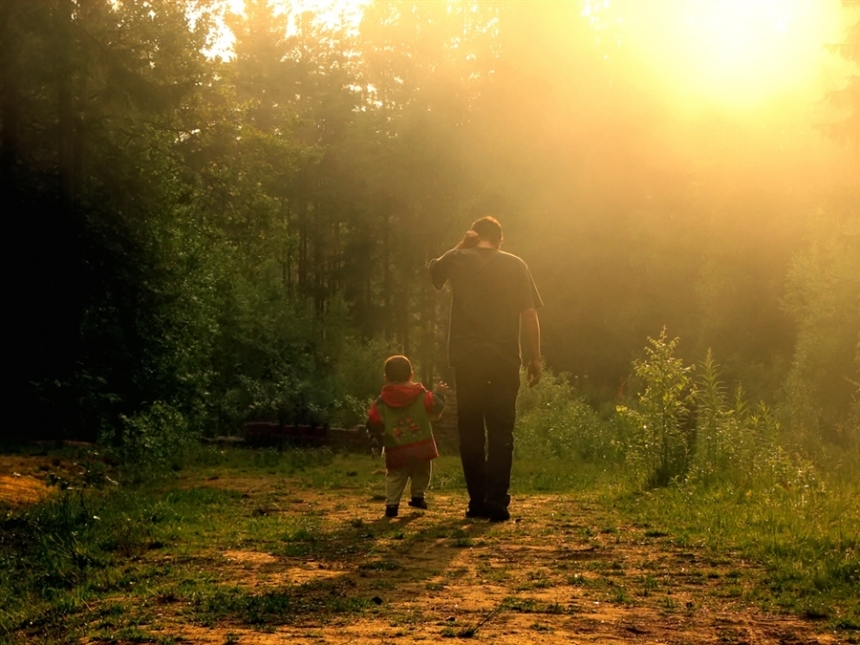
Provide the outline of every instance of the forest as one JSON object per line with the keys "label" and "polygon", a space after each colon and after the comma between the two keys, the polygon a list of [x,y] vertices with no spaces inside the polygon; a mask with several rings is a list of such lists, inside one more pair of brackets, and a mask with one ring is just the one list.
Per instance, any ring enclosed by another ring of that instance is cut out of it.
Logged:
{"label": "forest", "polygon": [[635,31],[616,33],[609,3],[428,2],[286,3],[246,0],[243,8],[216,0],[37,0],[0,4],[0,173],[9,233],[5,236],[10,277],[9,438],[80,439],[158,452],[190,437],[232,434],[254,420],[355,426],[380,386],[381,360],[397,351],[413,357],[421,380],[451,379],[444,357],[449,293],[432,289],[425,264],[457,243],[474,218],[494,214],[505,227],[505,248],[528,262],[545,304],[540,312],[548,379],[604,419],[628,410],[648,382],[643,346],[686,365],[711,374],[720,396],[768,409],[786,440],[814,452],[856,452],[860,442],[860,42],[857,2],[829,3],[838,26],[780,75],[806,81],[755,95],[749,87],[711,88],[750,100],[721,103],[665,74],[668,61],[643,57]]}
{"label": "forest", "polygon": [[[0,0],[0,193],[6,220],[8,417],[0,434],[0,642],[32,645],[130,643],[423,643],[463,637],[495,643],[857,643],[860,636],[860,24],[859,0]],[[387,516],[383,462],[369,447],[230,445],[253,424],[359,437],[388,355],[408,354],[422,383],[455,382],[445,356],[451,289],[434,290],[426,266],[461,240],[473,221],[488,214],[503,223],[505,249],[526,261],[544,303],[539,311],[544,367],[541,382],[518,392],[509,522],[464,516],[468,501],[451,410],[425,504]]]}

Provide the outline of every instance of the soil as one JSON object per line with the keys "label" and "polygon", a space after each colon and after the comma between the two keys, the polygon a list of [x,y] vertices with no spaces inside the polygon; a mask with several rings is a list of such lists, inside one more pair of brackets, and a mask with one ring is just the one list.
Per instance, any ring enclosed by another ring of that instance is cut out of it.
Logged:
{"label": "soil", "polygon": [[0,455],[0,507],[5,506],[16,508],[40,501],[57,489],[49,484],[49,476],[54,476],[71,482],[80,477],[82,469],[74,460],[53,456]]}
{"label": "soil", "polygon": [[[465,497],[458,493],[428,493],[429,511],[421,511],[402,506],[399,518],[382,518],[382,503],[359,490],[330,493],[291,489],[281,481],[220,478],[205,485],[240,490],[251,505],[257,504],[286,517],[314,512],[332,526],[352,526],[376,535],[375,546],[356,556],[286,556],[249,550],[199,555],[210,574],[216,568],[222,583],[260,591],[316,582],[329,584],[333,593],[370,601],[362,612],[320,619],[313,614],[262,629],[244,624],[200,625],[189,619],[188,607],[168,603],[159,609],[157,622],[143,627],[156,638],[181,643],[263,645],[291,643],[418,643],[467,640],[497,644],[676,643],[765,644],[848,643],[856,640],[823,631],[824,623],[765,612],[745,601],[747,586],[760,579],[754,565],[692,546],[678,546],[675,540],[643,526],[619,526],[599,503],[562,495],[529,495],[513,499],[511,521],[497,524],[464,518]],[[26,503],[39,499],[50,490],[37,478],[46,463],[0,461],[0,501]],[[389,559],[386,567],[374,567],[382,555]]]}

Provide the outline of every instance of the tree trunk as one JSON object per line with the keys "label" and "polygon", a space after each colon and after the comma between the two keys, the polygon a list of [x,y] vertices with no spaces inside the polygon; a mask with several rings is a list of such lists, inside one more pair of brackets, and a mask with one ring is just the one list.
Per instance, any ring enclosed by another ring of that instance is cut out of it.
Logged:
{"label": "tree trunk", "polygon": [[435,377],[436,357],[435,329],[436,325],[436,298],[429,280],[429,276],[423,276],[424,279],[419,281],[422,304],[421,313],[421,328],[422,332],[420,361],[422,368],[422,381],[430,388]]}
{"label": "tree trunk", "polygon": [[72,0],[57,0],[57,29],[60,45],[58,52],[60,59],[57,66],[58,94],[58,164],[60,212],[66,216],[71,216],[75,198],[75,124],[72,85],[73,62],[71,58],[72,54],[72,18],[73,4]]}
{"label": "tree trunk", "polygon": [[19,90],[16,75],[17,52],[21,49],[14,40],[16,32],[15,12],[20,7],[18,2],[1,2],[0,7],[0,118],[2,118],[2,134],[0,140],[0,172],[5,180],[10,181],[12,172],[20,151],[19,133],[20,121],[20,109]]}
{"label": "tree trunk", "polygon": [[313,224],[313,293],[316,315],[321,318],[324,313],[325,309],[325,255],[326,251],[323,239],[325,225],[323,220],[318,198],[314,201]]}
{"label": "tree trunk", "polygon": [[391,277],[390,262],[390,218],[388,205],[384,204],[383,210],[381,240],[382,244],[381,254],[382,274],[382,281],[383,327],[385,338],[389,339],[393,336],[394,330],[392,304],[393,303]]}
{"label": "tree trunk", "polygon": [[303,197],[299,213],[299,237],[298,260],[298,284],[300,293],[306,293],[308,273],[308,200]]}

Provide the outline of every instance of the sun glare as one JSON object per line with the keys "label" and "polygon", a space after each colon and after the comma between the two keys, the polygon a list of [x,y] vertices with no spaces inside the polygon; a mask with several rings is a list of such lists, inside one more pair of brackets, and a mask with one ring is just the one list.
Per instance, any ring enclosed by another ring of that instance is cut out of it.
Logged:
{"label": "sun glare", "polygon": [[584,2],[584,13],[595,27],[648,68],[652,76],[682,103],[715,103],[729,108],[744,109],[757,108],[774,99],[804,93],[820,82],[828,45],[844,39],[840,0],[602,0]]}
{"label": "sun glare", "polygon": [[[270,0],[277,12],[288,12],[294,17],[306,12],[314,13],[317,23],[328,29],[355,28],[360,21],[362,10],[370,0]],[[233,36],[223,22],[219,22],[213,44],[209,51],[209,55],[229,58],[232,54]],[[244,14],[245,6],[245,0],[221,0],[222,9],[238,15]],[[296,27],[294,19],[289,21],[288,34],[294,31]]]}

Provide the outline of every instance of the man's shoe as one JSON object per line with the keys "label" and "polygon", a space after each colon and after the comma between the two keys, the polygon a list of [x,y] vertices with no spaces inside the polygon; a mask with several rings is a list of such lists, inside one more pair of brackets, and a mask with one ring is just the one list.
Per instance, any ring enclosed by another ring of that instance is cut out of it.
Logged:
{"label": "man's shoe", "polygon": [[502,522],[510,520],[510,514],[507,508],[500,506],[488,508],[487,516],[491,522]]}
{"label": "man's shoe", "polygon": [[408,505],[415,508],[427,510],[428,506],[426,500],[422,497],[413,497],[408,503]]}
{"label": "man's shoe", "polygon": [[396,517],[398,514],[398,505],[394,504],[392,505],[386,505],[385,512],[385,517]]}
{"label": "man's shoe", "polygon": [[485,519],[490,517],[488,512],[486,508],[482,505],[474,504],[470,503],[466,511],[465,516],[468,518],[483,518]]}

